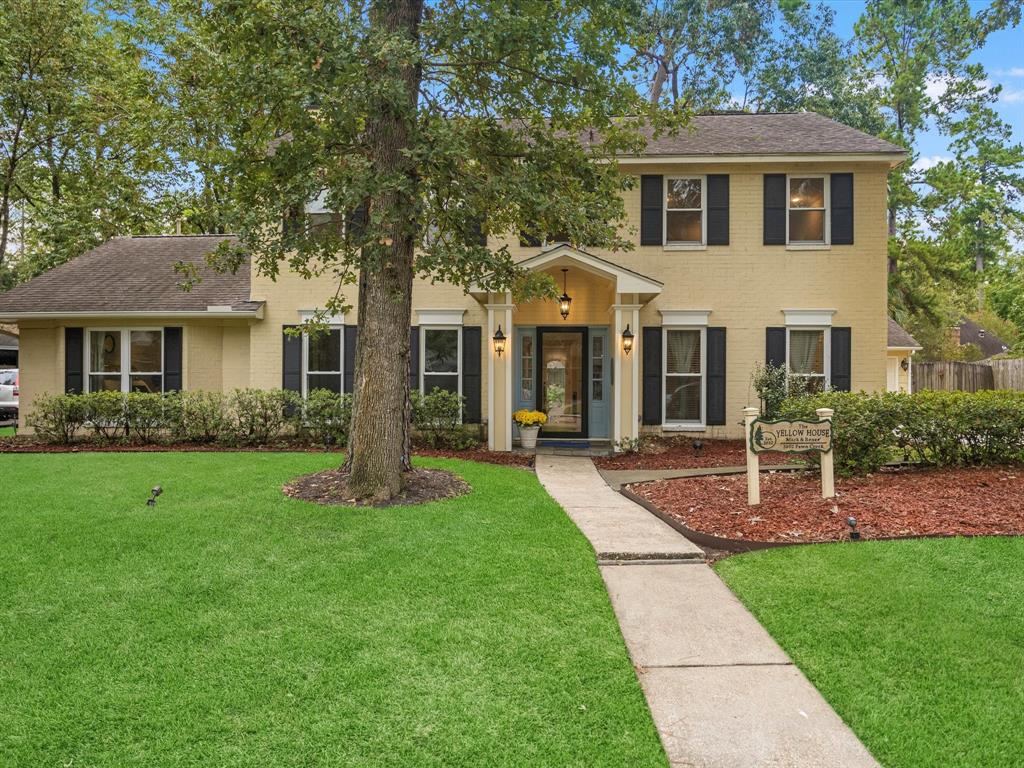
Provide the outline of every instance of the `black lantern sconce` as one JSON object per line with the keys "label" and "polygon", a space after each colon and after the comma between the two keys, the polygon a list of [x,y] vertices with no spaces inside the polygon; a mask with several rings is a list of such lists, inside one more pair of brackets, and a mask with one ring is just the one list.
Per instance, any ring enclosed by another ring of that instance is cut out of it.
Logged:
{"label": "black lantern sconce", "polygon": [[900,364],[901,369],[905,372],[907,372],[909,368],[909,358],[904,357],[901,361]]}
{"label": "black lantern sconce", "polygon": [[622,344],[624,353],[628,356],[632,352],[634,341],[634,333],[632,332],[629,324],[627,324],[627,328],[622,332]]}
{"label": "black lantern sconce", "polygon": [[506,337],[502,331],[500,323],[499,326],[492,339],[495,352],[500,358],[505,350],[506,341]]}
{"label": "black lantern sconce", "polygon": [[567,319],[569,315],[572,300],[567,293],[567,276],[568,268],[562,268],[563,276],[563,293],[559,300],[559,307],[560,313],[563,319]]}

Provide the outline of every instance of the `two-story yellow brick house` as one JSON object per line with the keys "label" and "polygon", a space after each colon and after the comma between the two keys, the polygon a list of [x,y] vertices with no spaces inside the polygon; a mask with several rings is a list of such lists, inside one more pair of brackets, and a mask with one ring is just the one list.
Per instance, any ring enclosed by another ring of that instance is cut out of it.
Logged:
{"label": "two-story yellow brick house", "polygon": [[[621,171],[638,178],[625,200],[629,218],[623,233],[637,245],[628,252],[589,251],[561,242],[507,242],[524,267],[550,273],[571,301],[516,304],[511,296],[422,281],[415,286],[410,331],[413,344],[411,385],[425,391],[442,386],[465,396],[465,421],[485,424],[490,448],[509,451],[517,438],[510,414],[521,407],[539,408],[550,416],[541,438],[614,442],[650,431],[738,437],[741,407],[756,401],[749,379],[758,362],[785,363],[815,388],[885,390],[887,383],[887,173],[906,156],[900,148],[812,113],[700,116],[681,135],[650,140],[643,155],[620,158]],[[331,318],[331,332],[309,339],[283,334],[322,305],[335,288],[327,278],[308,280],[286,273],[273,282],[247,266],[234,275],[216,275],[201,265],[222,236],[119,238],[0,296],[0,321],[15,321],[20,329],[22,422],[39,393],[104,389],[168,391],[176,388],[226,390],[244,386],[351,391],[356,313]],[[198,264],[204,280],[189,294],[178,289],[177,261]]]}

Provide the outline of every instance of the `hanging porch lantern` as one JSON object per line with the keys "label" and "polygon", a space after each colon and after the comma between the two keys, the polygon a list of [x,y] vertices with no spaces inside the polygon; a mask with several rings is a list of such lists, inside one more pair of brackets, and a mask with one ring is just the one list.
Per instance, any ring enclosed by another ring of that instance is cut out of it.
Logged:
{"label": "hanging porch lantern", "polygon": [[492,338],[494,349],[498,357],[500,358],[505,350],[506,338],[502,331],[500,323],[496,332]]}
{"label": "hanging porch lantern", "polygon": [[567,319],[569,315],[572,299],[567,293],[567,276],[568,268],[562,268],[563,276],[563,293],[559,300],[559,310],[563,319]]}
{"label": "hanging porch lantern", "polygon": [[627,328],[622,332],[622,344],[624,353],[628,356],[632,352],[634,341],[634,333],[632,332],[629,324],[627,324]]}

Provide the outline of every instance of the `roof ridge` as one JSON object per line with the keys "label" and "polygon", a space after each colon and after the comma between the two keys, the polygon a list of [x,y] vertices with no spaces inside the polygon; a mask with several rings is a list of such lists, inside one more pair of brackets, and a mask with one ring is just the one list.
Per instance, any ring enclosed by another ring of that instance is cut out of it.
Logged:
{"label": "roof ridge", "polygon": [[180,234],[173,233],[169,234],[142,234],[117,236],[113,239],[125,240],[136,239],[182,238],[219,238],[238,237],[237,233],[200,233]]}

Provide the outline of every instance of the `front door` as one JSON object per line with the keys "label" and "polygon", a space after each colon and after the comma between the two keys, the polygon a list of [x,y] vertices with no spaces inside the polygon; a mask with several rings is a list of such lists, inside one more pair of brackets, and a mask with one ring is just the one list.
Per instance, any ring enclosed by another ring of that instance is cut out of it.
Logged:
{"label": "front door", "polygon": [[589,433],[588,414],[588,332],[586,327],[538,327],[537,332],[537,359],[536,365],[538,409],[547,414],[548,420],[539,435],[545,438],[587,438]]}

